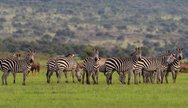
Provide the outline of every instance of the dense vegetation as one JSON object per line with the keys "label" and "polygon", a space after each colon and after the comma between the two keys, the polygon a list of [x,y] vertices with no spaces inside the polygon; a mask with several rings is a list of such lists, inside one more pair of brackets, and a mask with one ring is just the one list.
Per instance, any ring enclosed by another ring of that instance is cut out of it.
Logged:
{"label": "dense vegetation", "polygon": [[[103,52],[109,51],[110,55],[123,56],[125,52],[130,51],[136,46],[144,46],[147,51],[147,54],[155,54],[168,49],[173,49],[177,47],[184,47],[185,51],[185,55],[188,55],[187,45],[188,37],[188,0],[114,0],[0,0],[0,37],[1,51],[9,51],[13,52],[27,48],[34,48],[39,51],[52,54],[60,54],[68,52],[68,51],[77,53],[84,56],[86,54],[80,54],[83,51],[89,47],[86,45],[101,47]],[[117,53],[110,53],[112,52],[119,52]],[[103,55],[107,56],[109,55],[105,54]]]}

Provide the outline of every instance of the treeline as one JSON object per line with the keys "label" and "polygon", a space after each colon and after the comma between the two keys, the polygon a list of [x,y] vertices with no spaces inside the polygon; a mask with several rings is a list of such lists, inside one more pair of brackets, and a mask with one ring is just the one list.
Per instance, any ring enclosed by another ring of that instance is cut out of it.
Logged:
{"label": "treeline", "polygon": [[[129,56],[134,50],[136,46],[132,45],[129,44],[126,49],[118,46],[114,46],[113,48],[109,49],[100,46],[82,45],[78,45],[71,43],[65,43],[55,40],[49,41],[41,40],[29,42],[27,41],[19,41],[15,40],[12,38],[6,38],[8,39],[0,40],[0,52],[12,52],[27,51],[28,49],[32,49],[38,52],[53,55],[65,55],[71,53],[78,54],[79,57],[84,58],[92,55],[93,50],[94,46],[98,48],[100,52],[100,56],[104,57],[108,57],[117,56],[122,57]],[[165,48],[156,47],[152,48],[153,47],[147,46],[143,47],[142,52],[144,56],[155,55],[160,54],[164,52],[168,49],[173,49],[176,47],[172,45],[171,47],[170,45]],[[188,53],[186,49],[184,47],[185,51],[184,51],[185,56],[188,56]],[[148,44],[150,45],[149,42]]]}

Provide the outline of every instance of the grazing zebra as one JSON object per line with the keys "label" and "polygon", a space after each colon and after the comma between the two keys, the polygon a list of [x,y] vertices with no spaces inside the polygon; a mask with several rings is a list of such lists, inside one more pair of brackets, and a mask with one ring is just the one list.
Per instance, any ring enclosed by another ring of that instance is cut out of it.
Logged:
{"label": "grazing zebra", "polygon": [[173,82],[174,84],[176,82],[177,74],[179,73],[180,69],[180,62],[183,58],[183,51],[182,53],[183,49],[184,48],[177,48],[174,54],[176,59],[175,58],[174,62],[170,63],[168,66],[166,76],[165,74],[166,83],[168,83],[168,79],[167,79],[169,72],[172,72],[172,76]]}
{"label": "grazing zebra", "polygon": [[73,83],[75,82],[74,80],[74,76],[76,73],[76,76],[79,82],[81,81],[81,71],[77,70],[79,69],[78,66],[78,65],[74,58],[74,54],[68,54],[67,56],[63,57],[59,57],[55,59],[51,60],[50,59],[47,63],[47,71],[46,75],[47,79],[47,83],[50,83],[50,79],[54,71],[55,73],[56,71],[56,75],[58,79],[57,82],[58,83],[60,82],[62,70],[64,72],[66,79],[66,83],[68,83],[68,71],[72,70],[70,71],[72,71],[72,75]]}
{"label": "grazing zebra", "polygon": [[3,73],[2,78],[2,82],[3,86],[5,83],[7,86],[7,77],[10,72],[12,72],[14,78],[14,82],[15,84],[16,73],[22,72],[23,74],[23,80],[22,85],[25,85],[26,75],[26,74],[31,67],[31,65],[34,60],[34,56],[35,52],[33,51],[29,51],[26,56],[25,59],[22,59],[18,60],[20,59],[10,58],[6,58],[1,61],[1,65],[0,63]]}
{"label": "grazing zebra", "polygon": [[[161,68],[162,70],[161,66],[169,64],[173,62],[175,58],[174,58],[173,54],[172,54],[168,52],[169,53],[166,53],[162,55],[154,57],[142,57],[141,60],[137,62],[135,72],[135,84],[138,84],[138,74],[142,72],[143,70],[146,71],[151,72],[156,71],[157,75],[157,82],[158,84],[160,80],[161,82]],[[145,79],[145,76],[143,76],[143,79]],[[145,80],[144,82],[146,82]]]}
{"label": "grazing zebra", "polygon": [[119,75],[119,79],[122,84],[125,84],[125,72],[128,71],[128,84],[130,84],[131,74],[132,71],[134,71],[136,63],[141,59],[141,48],[135,48],[135,52],[131,54],[131,56],[130,57],[126,57],[122,58],[118,57],[107,58],[105,63],[106,67],[106,78],[107,84],[112,84],[112,75],[114,71],[117,71]]}
{"label": "grazing zebra", "polygon": [[99,68],[98,64],[99,56],[99,52],[97,48],[95,48],[94,51],[94,55],[92,57],[88,57],[84,59],[83,64],[83,71],[82,80],[82,84],[84,84],[84,79],[86,73],[86,84],[90,84],[90,76],[92,76],[93,82],[93,84],[98,84],[98,76]]}

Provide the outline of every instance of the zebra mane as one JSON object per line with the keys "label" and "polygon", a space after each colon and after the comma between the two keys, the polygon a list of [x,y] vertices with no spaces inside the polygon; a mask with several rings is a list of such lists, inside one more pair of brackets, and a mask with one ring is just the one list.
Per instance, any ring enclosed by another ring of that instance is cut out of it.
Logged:
{"label": "zebra mane", "polygon": [[73,56],[75,55],[70,53],[65,56],[66,57],[68,57]]}

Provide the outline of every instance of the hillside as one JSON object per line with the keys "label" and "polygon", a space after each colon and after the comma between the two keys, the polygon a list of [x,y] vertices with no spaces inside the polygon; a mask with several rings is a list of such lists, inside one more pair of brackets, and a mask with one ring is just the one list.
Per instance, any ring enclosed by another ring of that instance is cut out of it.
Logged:
{"label": "hillside", "polygon": [[151,47],[161,49],[161,48],[178,47],[185,46],[188,38],[188,0],[119,0],[0,0],[0,36],[2,40],[10,37],[17,41],[23,41],[34,42],[43,40],[48,41],[60,41],[64,43],[79,45],[96,45],[101,46],[107,48],[112,48],[115,46],[119,46],[122,48],[126,48],[130,46],[128,45]]}

